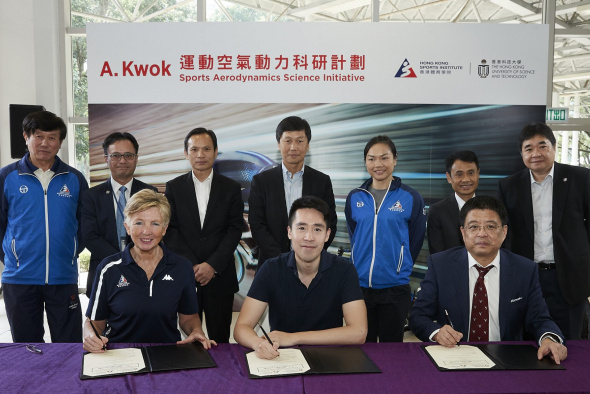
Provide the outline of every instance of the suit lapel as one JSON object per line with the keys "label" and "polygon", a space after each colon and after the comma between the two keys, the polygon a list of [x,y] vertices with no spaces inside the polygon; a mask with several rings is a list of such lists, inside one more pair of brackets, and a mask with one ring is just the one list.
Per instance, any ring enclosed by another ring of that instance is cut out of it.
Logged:
{"label": "suit lapel", "polygon": [[[277,200],[277,204],[279,204],[280,210],[283,213],[280,218],[281,222],[281,228],[285,229],[285,234],[287,233],[288,215],[286,204],[286,200],[284,188],[284,182],[283,177],[282,164],[275,168],[277,169],[274,175],[275,179],[273,183],[277,185],[277,192],[276,196]],[[304,196],[306,192],[306,172],[304,170],[302,192]]]}
{"label": "suit lapel", "polygon": [[205,216],[203,223],[203,228],[206,228],[207,224],[211,217],[212,213],[215,209],[216,202],[218,201],[222,191],[221,179],[218,173],[214,173],[211,184],[211,188]]}
{"label": "suit lapel", "polygon": [[566,204],[567,195],[569,188],[567,183],[572,181],[567,176],[567,169],[558,163],[555,163],[554,171],[553,186],[552,216],[552,228],[556,231],[560,228],[560,224],[563,216],[563,210]]}
{"label": "suit lapel", "polygon": [[114,193],[111,182],[107,181],[104,185],[105,185],[104,192],[101,196],[101,204],[107,218],[107,234],[115,234],[114,240],[118,239],[117,238],[117,229],[115,211],[114,204]]}
{"label": "suit lapel", "polygon": [[464,328],[464,337],[467,341],[469,326],[470,306],[469,293],[469,270],[467,254],[467,250],[463,248],[457,251],[458,256],[457,260],[458,264],[453,264],[452,267],[454,270],[453,280],[457,285],[455,286],[456,296],[461,314],[460,319]]}
{"label": "suit lapel", "polygon": [[518,184],[519,194],[522,204],[522,214],[524,218],[526,228],[530,235],[531,239],[534,239],[534,215],[533,210],[532,199],[530,173],[528,169],[523,170],[521,181]]}
{"label": "suit lapel", "polygon": [[499,288],[500,292],[499,297],[499,308],[498,313],[500,333],[500,341],[505,337],[505,332],[507,325],[507,319],[509,315],[509,311],[511,304],[511,297],[514,292],[514,287],[516,283],[514,276],[515,275],[514,268],[511,264],[505,252],[501,248],[500,253],[500,284]]}
{"label": "suit lapel", "polygon": [[450,215],[450,219],[453,219],[448,223],[452,223],[454,226],[454,232],[458,234],[461,245],[464,245],[463,238],[460,229],[461,225],[459,215],[459,209],[455,194],[452,194],[449,200],[447,200],[448,204],[447,208]]}
{"label": "suit lapel", "polygon": [[187,174],[186,182],[185,180],[183,193],[188,200],[188,204],[189,210],[192,214],[192,218],[195,224],[195,228],[199,231],[201,230],[200,218],[198,205],[196,195],[194,184],[192,177],[192,171]]}

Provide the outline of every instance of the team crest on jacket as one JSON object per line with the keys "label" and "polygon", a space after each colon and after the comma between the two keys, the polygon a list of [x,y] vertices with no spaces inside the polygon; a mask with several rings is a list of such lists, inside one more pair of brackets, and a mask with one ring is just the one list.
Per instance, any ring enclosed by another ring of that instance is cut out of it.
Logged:
{"label": "team crest on jacket", "polygon": [[388,208],[391,211],[404,212],[403,208],[399,200],[397,200],[392,206]]}
{"label": "team crest on jacket", "polygon": [[67,185],[65,183],[64,185],[57,194],[60,196],[65,197],[66,197],[70,198],[71,196],[70,191]]}
{"label": "team crest on jacket", "polygon": [[117,287],[124,287],[129,286],[129,283],[126,278],[122,275],[121,276],[117,285]]}

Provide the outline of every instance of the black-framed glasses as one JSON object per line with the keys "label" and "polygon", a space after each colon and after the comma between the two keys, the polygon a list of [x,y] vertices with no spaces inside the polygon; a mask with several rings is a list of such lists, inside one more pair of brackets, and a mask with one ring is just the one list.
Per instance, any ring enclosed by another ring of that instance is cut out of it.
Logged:
{"label": "black-framed glasses", "polygon": [[127,160],[131,160],[138,156],[136,153],[132,153],[126,152],[128,153],[119,154],[121,153],[114,153],[109,155],[105,155],[106,157],[110,157],[112,159],[110,160],[119,161],[123,158],[124,158]]}

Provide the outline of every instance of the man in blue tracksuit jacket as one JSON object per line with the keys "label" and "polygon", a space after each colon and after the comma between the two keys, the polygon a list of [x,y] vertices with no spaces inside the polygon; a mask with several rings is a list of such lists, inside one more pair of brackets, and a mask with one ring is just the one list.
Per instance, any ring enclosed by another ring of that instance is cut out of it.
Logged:
{"label": "man in blue tracksuit jacket", "polygon": [[81,241],[79,224],[81,195],[89,186],[80,172],[61,161],[57,154],[66,135],[66,127],[62,119],[47,110],[28,114],[23,123],[24,136],[29,151],[24,158],[1,169],[0,174],[0,239],[2,243],[0,259],[5,265],[2,280],[6,310],[14,342],[43,342],[43,312],[45,307],[52,342],[82,342],[82,318],[77,285],[78,280],[77,259],[79,253],[83,248]]}
{"label": "man in blue tracksuit jacket", "polygon": [[368,319],[368,327],[367,342],[403,341],[404,325],[411,301],[411,290],[409,284],[409,277],[423,243],[426,226],[426,218],[423,199],[418,192],[402,183],[400,178],[391,176],[397,161],[397,152],[394,144],[387,136],[379,136],[371,139],[365,147],[365,163],[371,178],[358,188],[352,190],[347,197],[345,211],[351,246],[351,259],[357,269],[361,286],[367,307]]}

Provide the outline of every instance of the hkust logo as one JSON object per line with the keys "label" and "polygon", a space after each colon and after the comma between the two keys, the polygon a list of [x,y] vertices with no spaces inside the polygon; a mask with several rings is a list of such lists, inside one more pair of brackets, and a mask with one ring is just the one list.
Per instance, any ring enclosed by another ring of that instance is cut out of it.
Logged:
{"label": "hkust logo", "polygon": [[67,185],[65,183],[57,194],[60,196],[65,197],[66,197],[70,198],[71,196],[70,191]]}
{"label": "hkust logo", "polygon": [[479,74],[480,78],[484,78],[488,77],[489,73],[489,65],[485,64],[488,62],[484,59],[483,58],[480,65],[478,65],[478,76]]}
{"label": "hkust logo", "polygon": [[406,57],[402,63],[395,76],[395,78],[416,78],[417,76],[414,71]]}

